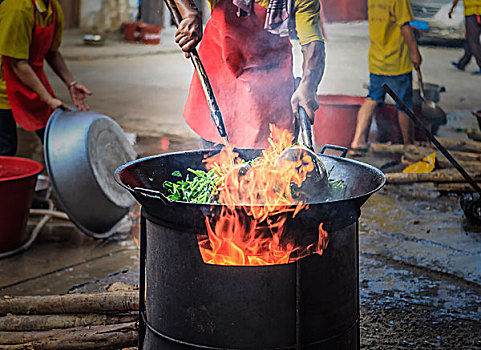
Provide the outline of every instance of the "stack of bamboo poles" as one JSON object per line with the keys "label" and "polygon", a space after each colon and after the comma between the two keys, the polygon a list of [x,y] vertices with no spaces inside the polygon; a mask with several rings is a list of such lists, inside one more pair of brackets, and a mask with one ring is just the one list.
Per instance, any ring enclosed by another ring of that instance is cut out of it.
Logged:
{"label": "stack of bamboo poles", "polygon": [[0,349],[118,349],[135,346],[138,338],[138,292],[109,292],[107,293],[54,295],[50,296],[0,297]]}
{"label": "stack of bamboo poles", "polygon": [[[425,157],[433,152],[436,152],[437,169],[433,172],[429,173],[390,173],[386,174],[387,184],[404,184],[420,182],[428,182],[435,183],[440,191],[457,192],[472,192],[473,190],[470,185],[466,183],[465,179],[457,172],[449,161],[436,149],[432,145],[422,146],[372,143],[369,150],[374,154],[380,154],[398,157],[408,164],[420,161]],[[481,185],[481,142],[466,139],[462,140],[441,137],[437,139],[452,155],[465,170]]]}

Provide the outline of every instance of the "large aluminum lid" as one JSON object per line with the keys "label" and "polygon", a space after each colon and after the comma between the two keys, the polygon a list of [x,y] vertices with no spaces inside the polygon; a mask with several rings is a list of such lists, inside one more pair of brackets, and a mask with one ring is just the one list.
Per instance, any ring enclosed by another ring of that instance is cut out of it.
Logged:
{"label": "large aluminum lid", "polygon": [[107,116],[93,112],[85,112],[75,111],[69,112],[58,110],[52,114],[47,125],[44,142],[45,158],[50,179],[57,197],[64,210],[77,227],[88,235],[98,238],[107,237],[115,232],[115,225],[128,211],[135,202],[132,196],[124,190],[114,181],[113,174],[117,167],[136,158],[136,153],[125,134],[118,124]]}

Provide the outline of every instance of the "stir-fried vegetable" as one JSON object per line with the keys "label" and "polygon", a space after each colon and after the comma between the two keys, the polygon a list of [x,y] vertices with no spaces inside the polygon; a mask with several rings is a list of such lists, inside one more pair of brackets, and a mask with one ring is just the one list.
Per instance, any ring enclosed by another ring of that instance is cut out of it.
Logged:
{"label": "stir-fried vegetable", "polygon": [[[203,204],[216,202],[217,187],[222,181],[224,179],[213,170],[208,171],[208,172],[200,170],[194,170],[189,168],[188,171],[195,175],[191,181],[188,174],[185,180],[180,180],[175,183],[166,180],[163,185],[169,192],[168,198],[172,200]],[[182,177],[181,171],[174,171],[171,176]]]}
{"label": "stir-fried vegetable", "polygon": [[[213,203],[217,203],[217,198],[219,185],[222,185],[223,177],[213,170],[207,172],[202,170],[194,170],[189,168],[188,171],[194,175],[191,180],[188,173],[185,180],[180,180],[176,182],[165,181],[163,185],[168,191],[168,198],[172,200],[203,204]],[[332,179],[331,174],[334,168],[334,165],[328,172],[329,184],[332,198],[342,198],[346,188],[345,180],[339,179]],[[172,173],[172,176],[181,178],[182,176],[181,172],[177,170]]]}
{"label": "stir-fried vegetable", "polygon": [[331,179],[331,174],[334,168],[334,164],[328,172],[328,181],[331,188],[336,189],[342,189],[342,190],[346,189],[346,185],[343,179]]}
{"label": "stir-fried vegetable", "polygon": [[334,168],[334,166],[332,166],[330,170],[327,172],[328,178],[328,182],[330,189],[330,194],[333,199],[340,199],[344,197],[345,191],[347,186],[346,185],[343,179],[333,179],[331,178],[331,174]]}

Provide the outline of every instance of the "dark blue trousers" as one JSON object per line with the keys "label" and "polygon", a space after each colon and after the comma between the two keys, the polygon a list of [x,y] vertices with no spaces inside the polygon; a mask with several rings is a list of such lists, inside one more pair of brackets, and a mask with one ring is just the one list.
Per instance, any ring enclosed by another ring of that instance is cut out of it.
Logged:
{"label": "dark blue trousers", "polygon": [[0,155],[5,156],[14,156],[16,152],[17,148],[17,139],[16,124],[14,119],[13,114],[11,109],[6,110],[0,109]]}
{"label": "dark blue trousers", "polygon": [[[16,123],[14,119],[13,114],[11,109],[6,110],[0,109],[0,156],[15,156],[17,149],[17,138]],[[42,143],[44,138],[45,128],[34,131],[40,139]]]}

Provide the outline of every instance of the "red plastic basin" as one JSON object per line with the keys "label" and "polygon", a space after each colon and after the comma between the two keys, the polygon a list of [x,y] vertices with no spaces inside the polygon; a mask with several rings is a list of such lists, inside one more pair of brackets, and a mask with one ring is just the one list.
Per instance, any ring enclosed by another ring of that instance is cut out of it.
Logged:
{"label": "red plastic basin", "polygon": [[358,110],[364,101],[366,97],[343,95],[319,95],[319,108],[315,114],[315,122],[313,128],[315,142],[320,146],[327,144],[331,144],[346,147],[350,147],[356,127]]}
{"label": "red plastic basin", "polygon": [[[327,144],[331,144],[349,148],[354,136],[357,120],[357,115],[360,107],[364,101],[366,97],[343,95],[318,95],[320,107],[315,114],[315,122],[313,127],[314,139],[316,143],[320,146]],[[379,142],[403,143],[402,135],[398,120],[397,110],[394,104],[384,104],[375,110],[374,116],[377,126],[377,135],[371,135],[370,139]],[[432,125],[423,117],[419,107],[415,107],[414,112],[417,116],[429,130]],[[428,140],[422,131],[415,127],[415,140],[420,141]]]}
{"label": "red plastic basin", "polygon": [[28,159],[13,157],[0,156],[0,252],[8,251],[17,248],[26,240],[27,236],[26,227],[30,208],[37,179],[37,175],[44,169],[41,163]]}

